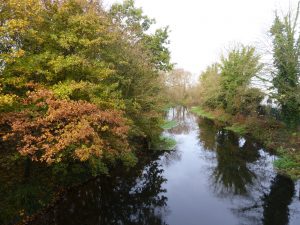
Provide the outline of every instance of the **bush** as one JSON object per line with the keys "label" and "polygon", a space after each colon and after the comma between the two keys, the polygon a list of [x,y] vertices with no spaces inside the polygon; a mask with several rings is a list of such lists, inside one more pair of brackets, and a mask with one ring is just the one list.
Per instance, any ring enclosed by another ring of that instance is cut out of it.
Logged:
{"label": "bush", "polygon": [[263,93],[257,88],[251,88],[243,89],[245,88],[242,88],[238,89],[237,93],[232,100],[232,102],[228,105],[229,109],[228,110],[233,114],[240,113],[244,115],[257,114],[259,110],[260,104],[264,97]]}

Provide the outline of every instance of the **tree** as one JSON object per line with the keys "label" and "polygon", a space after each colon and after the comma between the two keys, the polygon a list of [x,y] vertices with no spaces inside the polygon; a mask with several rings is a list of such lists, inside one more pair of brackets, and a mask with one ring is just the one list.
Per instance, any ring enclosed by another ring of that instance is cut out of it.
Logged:
{"label": "tree", "polygon": [[[149,139],[158,137],[161,132],[160,124],[163,119],[162,107],[163,98],[160,94],[164,84],[159,70],[167,70],[170,65],[170,54],[167,48],[168,40],[168,29],[159,29],[153,33],[148,32],[153,21],[143,14],[142,10],[135,8],[133,1],[127,1],[122,5],[114,5],[110,11],[105,11],[99,1],[79,0],[62,0],[58,1],[44,0],[0,0],[0,60],[0,68],[1,78],[0,94],[1,132],[1,142],[3,137],[19,140],[17,148],[21,154],[40,161],[75,160],[103,159],[102,154],[93,151],[114,152],[112,159],[129,153],[127,145],[128,141],[133,139],[137,136]],[[104,134],[99,126],[102,122],[107,123]],[[118,136],[122,126],[130,131]],[[41,97],[31,99],[35,93]],[[53,151],[59,155],[48,156]],[[64,146],[56,146],[61,140]],[[62,116],[52,118],[53,114]],[[76,136],[82,131],[82,137]],[[108,119],[108,113],[113,114]]]}
{"label": "tree", "polygon": [[11,129],[3,137],[4,139],[13,139],[17,144],[18,151],[24,156],[29,156],[32,160],[46,162],[49,164],[75,159],[75,160],[86,161],[92,158],[100,158],[104,157],[108,154],[117,156],[120,149],[124,152],[129,151],[127,140],[128,127],[125,120],[120,112],[111,110],[102,111],[95,105],[81,100],[77,101],[70,101],[57,99],[51,91],[44,89],[37,89],[27,94],[28,98],[24,99],[24,106],[25,110],[18,112],[6,113],[1,117],[0,124],[7,124]]}
{"label": "tree", "polygon": [[299,58],[300,54],[300,39],[298,21],[300,10],[300,3],[299,1],[295,19],[292,18],[292,13],[290,12],[281,19],[276,12],[274,21],[270,31],[273,38],[273,63],[276,69],[272,83],[276,92],[275,97],[280,104],[282,117],[285,122],[290,126],[296,126],[300,121],[300,86],[299,82],[300,76],[300,62]]}
{"label": "tree", "polygon": [[[240,103],[245,101],[243,92],[250,88],[251,79],[258,74],[258,72],[262,69],[262,65],[259,61],[260,57],[255,53],[255,48],[250,46],[241,46],[233,49],[229,52],[227,57],[222,56],[220,65],[221,73],[221,78],[220,83],[222,95],[222,104],[224,109],[231,113],[238,113],[240,108],[238,106]],[[253,89],[253,91],[257,92],[257,95],[253,96],[255,100],[258,96],[259,103],[258,101],[258,105],[262,99],[261,92],[257,89]]]}
{"label": "tree", "polygon": [[130,118],[133,122],[132,126],[131,133],[136,135],[145,137],[149,141],[156,138],[161,131],[157,125],[162,121],[162,110],[164,102],[164,98],[161,93],[164,88],[163,78],[161,71],[166,71],[172,68],[170,61],[170,53],[167,47],[168,43],[168,28],[157,29],[153,34],[149,30],[155,21],[144,15],[142,9],[134,7],[134,0],[125,1],[121,4],[117,3],[112,6],[109,12],[113,22],[119,29],[124,38],[120,42],[122,43],[117,50],[117,56],[116,71],[115,75],[111,77],[111,81],[117,83],[125,103],[125,109]]}
{"label": "tree", "polygon": [[220,79],[221,77],[219,69],[219,65],[216,63],[209,66],[207,67],[205,71],[200,74],[199,80],[200,86],[198,87],[199,91],[199,96],[201,104],[208,107],[213,108],[220,107],[221,105],[221,101],[220,96],[221,98],[221,92]]}
{"label": "tree", "polygon": [[[114,89],[113,85],[105,83],[105,79],[113,74],[113,67],[108,60],[112,49],[116,48],[118,36],[117,32],[111,32],[111,25],[110,20],[101,7],[96,1],[75,1],[71,0],[55,1],[34,1],[22,0],[20,1],[11,0],[6,1],[7,9],[1,18],[1,29],[0,37],[3,41],[0,47],[0,53],[3,60],[3,70],[1,71],[2,85],[2,90],[4,94],[16,94],[24,97],[27,90],[27,83],[32,82],[42,84],[50,88],[54,85],[58,88],[59,84],[65,87],[70,80],[73,83],[84,82],[89,85],[89,89],[81,89],[88,100],[97,102],[99,106],[108,107],[116,100],[116,94],[112,93]],[[106,92],[110,92],[110,94],[103,95]]]}
{"label": "tree", "polygon": [[116,3],[111,7],[110,12],[114,22],[121,27],[122,32],[130,36],[131,43],[134,47],[137,44],[142,44],[144,51],[148,51],[149,56],[151,59],[151,61],[155,66],[157,70],[169,71],[173,68],[173,64],[170,63],[170,52],[168,48],[169,41],[168,36],[169,31],[167,27],[156,29],[154,33],[150,33],[149,30],[154,23],[155,25],[155,20],[150,18],[143,14],[143,9],[134,7],[134,0],[125,0],[123,3],[124,4]]}
{"label": "tree", "polygon": [[189,72],[179,68],[171,71],[165,74],[165,81],[167,88],[167,92],[169,99],[169,101],[175,104],[185,104],[188,96],[188,89],[190,88],[191,84],[191,80],[192,74]]}

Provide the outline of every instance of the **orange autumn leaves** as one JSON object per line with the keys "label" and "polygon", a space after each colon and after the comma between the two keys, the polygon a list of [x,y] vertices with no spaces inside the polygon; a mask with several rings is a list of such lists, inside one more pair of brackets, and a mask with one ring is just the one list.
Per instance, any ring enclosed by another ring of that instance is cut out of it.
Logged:
{"label": "orange autumn leaves", "polygon": [[127,137],[128,127],[121,111],[109,110],[102,111],[96,105],[81,100],[77,101],[57,99],[51,91],[44,89],[39,89],[34,91],[29,92],[23,103],[26,109],[21,112],[13,112],[4,114],[0,120],[0,126],[5,124],[9,126],[9,132],[2,137],[6,140],[10,139],[17,141],[17,149],[22,155],[31,157],[35,161],[47,162],[49,164],[71,158],[76,160],[85,161],[92,157],[100,158],[106,154],[111,154],[116,155],[121,152],[125,152],[129,151],[129,146],[127,142]]}

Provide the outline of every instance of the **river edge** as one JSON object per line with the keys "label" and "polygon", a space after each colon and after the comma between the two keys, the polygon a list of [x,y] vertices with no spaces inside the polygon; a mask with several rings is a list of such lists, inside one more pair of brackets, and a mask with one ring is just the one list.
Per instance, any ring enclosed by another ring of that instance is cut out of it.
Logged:
{"label": "river edge", "polygon": [[[53,197],[49,204],[48,204],[36,213],[29,217],[28,217],[18,224],[29,224],[33,221],[38,217],[40,217],[47,213],[57,204],[61,201],[65,193],[68,192],[72,191],[72,189],[77,189],[81,186],[83,186],[99,178],[99,175],[98,177],[94,177],[87,180],[83,180],[80,184],[76,184],[68,187],[64,189],[59,190],[55,192]],[[140,154],[140,159],[144,159],[145,161],[152,160],[153,156],[155,158],[159,156],[159,155],[163,153],[163,151],[156,151],[154,152],[150,152],[153,154],[141,155]],[[234,131],[230,129],[229,128],[229,123],[223,122],[225,121],[215,119],[215,122],[219,124],[223,123],[223,127],[224,127],[229,130]],[[142,169],[145,162],[139,160],[141,164],[137,166],[134,170],[136,169],[140,172],[137,173],[140,173]],[[251,134],[247,133],[243,135],[249,136],[247,135],[251,136]],[[174,123],[172,127],[174,128],[175,124]],[[193,109],[189,111],[193,112]],[[210,118],[208,119],[212,120],[214,119]],[[110,176],[114,176],[113,174]],[[238,127],[237,124],[236,127]],[[207,118],[209,117],[204,117]]]}
{"label": "river edge", "polygon": [[246,117],[241,115],[233,116],[221,110],[213,110],[201,107],[202,106],[193,106],[190,111],[198,116],[214,121],[223,126],[225,130],[230,130],[239,135],[248,135],[252,137],[263,145],[268,149],[275,152],[278,156],[278,159],[274,161],[274,165],[278,172],[288,176],[294,180],[300,179],[300,133],[291,132],[281,123],[270,118],[253,116]]}
{"label": "river edge", "polygon": [[[46,207],[40,211],[26,222],[21,224],[29,224],[33,225],[37,224],[41,225],[46,223],[40,223],[41,221],[37,218],[40,217],[40,218],[47,217],[51,216],[51,212],[55,206],[59,205],[59,202],[63,200],[64,195],[68,192],[72,192],[74,190],[82,188],[80,187],[88,186],[90,182],[91,183],[98,179],[103,179],[100,177],[96,177],[80,184],[81,185],[75,185],[72,187],[70,187],[60,193],[57,194],[57,198],[53,200],[53,202]],[[148,164],[147,163],[148,160],[155,161],[158,156],[159,158],[160,153],[156,151],[156,154],[152,155],[153,154],[147,155],[142,155],[141,157],[142,161],[146,161],[144,163],[140,161],[141,164],[137,165],[137,167],[133,171],[137,172],[139,175],[143,166],[144,168],[144,164]],[[119,177],[115,175],[117,174],[111,174],[111,176],[115,177]],[[122,174],[126,173],[128,172],[126,172],[122,170]]]}
{"label": "river edge", "polygon": [[[89,184],[75,191],[75,195],[68,193],[66,197],[68,203],[57,204],[55,211],[60,214],[52,217],[56,219],[58,225],[72,224],[76,225],[89,224],[133,224],[180,225],[188,223],[190,225],[198,225],[200,220],[204,224],[238,224],[233,213],[226,213],[227,209],[220,206],[228,199],[227,206],[238,210],[240,206],[248,208],[253,205],[259,205],[261,210],[269,209],[270,214],[265,215],[261,213],[255,214],[255,218],[270,218],[276,221],[279,217],[273,217],[274,210],[278,205],[274,203],[274,192],[283,191],[284,195],[279,194],[280,198],[276,198],[275,202],[286,202],[283,212],[275,214],[283,215],[286,221],[290,212],[296,207],[289,207],[295,189],[292,181],[279,175],[273,169],[272,162],[275,157],[263,148],[260,144],[249,138],[240,136],[226,130],[209,120],[200,118],[186,110],[175,109],[175,117],[170,111],[169,115],[177,120],[178,116],[187,122],[181,122],[167,133],[174,137],[178,144],[177,150],[166,154],[157,163],[156,169],[152,170],[152,166],[146,166],[143,175],[134,179],[136,184],[127,189],[126,185],[116,186],[121,188],[114,188],[120,195],[113,192],[99,184],[102,188],[105,199],[98,202],[103,206],[110,206],[108,210],[104,210],[104,216],[109,220],[102,220],[98,223],[92,219],[87,221],[84,212],[90,211],[98,207],[94,204],[87,208],[80,203],[92,198],[78,197],[77,193],[90,193],[90,197],[97,196],[98,188],[91,189]],[[150,193],[145,190],[150,190],[159,201],[153,201],[160,204],[148,205]],[[103,208],[89,214],[91,218],[96,218],[103,213]],[[211,215],[208,205],[212,204],[218,217]],[[77,206],[75,213],[67,214],[74,202]],[[230,199],[235,199],[241,202],[233,207]],[[29,225],[47,225],[40,220]],[[158,219],[159,223],[151,223],[152,216]],[[229,183],[233,184],[227,189],[227,176],[230,175]],[[45,218],[52,218],[51,213],[43,216]],[[125,212],[118,210],[120,203]],[[255,212],[247,210],[245,216]],[[285,186],[283,181],[287,181],[291,185]],[[70,222],[71,220],[82,221],[78,223]],[[107,196],[118,196],[115,199]],[[122,203],[126,198],[130,201]],[[164,213],[168,211],[172,213],[168,215]],[[147,212],[160,212],[156,213],[150,213],[151,217]],[[238,220],[244,220],[242,215]],[[111,199],[110,204],[105,201]],[[220,217],[222,221],[215,221]],[[249,224],[263,224],[253,222]],[[147,194],[145,199],[142,193]],[[139,198],[138,202],[132,201]],[[162,205],[159,196],[164,203]],[[140,211],[144,213],[135,214]],[[167,159],[172,160],[167,163]],[[249,203],[245,206],[248,199]],[[111,218],[120,218],[116,220]],[[290,224],[299,224],[294,222]],[[221,178],[221,180],[213,178]],[[116,221],[124,221],[119,223]]]}
{"label": "river edge", "polygon": [[[165,153],[173,150],[176,144],[172,138],[161,135],[159,140],[153,148],[148,149],[143,140],[132,142],[133,150],[138,160],[136,164],[132,166],[120,165],[115,164],[108,166],[108,171],[94,175],[91,172],[84,164],[78,163],[71,164],[65,168],[65,167],[54,168],[35,162],[28,163],[28,159],[18,157],[12,154],[4,156],[6,154],[0,154],[0,180],[3,185],[0,185],[0,212],[0,224],[14,225],[22,225],[31,224],[36,218],[41,216],[49,211],[57,204],[61,201],[64,194],[87,184],[97,179],[105,179],[116,175],[117,171],[123,171],[120,173],[141,173],[144,166],[152,160]],[[165,131],[173,128],[178,125],[171,121],[165,121],[161,128]],[[0,147],[6,148],[7,146],[3,144]],[[143,149],[140,152],[136,149]]]}

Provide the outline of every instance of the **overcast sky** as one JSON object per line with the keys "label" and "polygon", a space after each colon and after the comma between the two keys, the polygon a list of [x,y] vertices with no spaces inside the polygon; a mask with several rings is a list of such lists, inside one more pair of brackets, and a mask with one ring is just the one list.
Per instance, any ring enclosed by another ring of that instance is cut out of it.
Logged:
{"label": "overcast sky", "polygon": [[[136,0],[136,6],[142,7],[146,15],[155,18],[159,26],[169,26],[171,31],[170,36],[170,47],[172,60],[176,65],[197,75],[209,65],[218,60],[222,52],[227,47],[231,44],[236,42],[246,44],[251,44],[256,45],[264,40],[273,20],[275,10],[277,9],[283,12],[287,11],[290,7],[295,8],[298,0],[180,0]],[[110,4],[117,0],[104,0],[104,4]]]}

